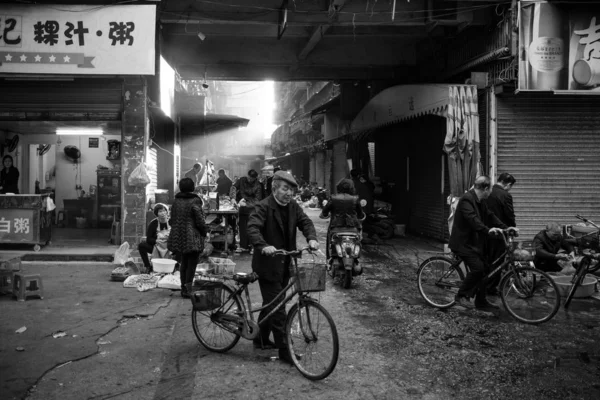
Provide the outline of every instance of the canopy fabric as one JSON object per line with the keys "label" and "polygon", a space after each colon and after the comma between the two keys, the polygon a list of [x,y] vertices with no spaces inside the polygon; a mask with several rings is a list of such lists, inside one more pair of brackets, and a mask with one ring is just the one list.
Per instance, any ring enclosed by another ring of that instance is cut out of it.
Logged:
{"label": "canopy fabric", "polygon": [[384,90],[371,99],[351,123],[350,134],[357,135],[364,131],[397,123],[408,119],[430,114],[445,117],[449,101],[448,84],[423,84],[421,85],[399,85]]}
{"label": "canopy fabric", "polygon": [[444,150],[448,155],[448,161],[451,195],[459,197],[472,186],[480,170],[479,133],[479,124],[477,90],[476,86],[466,85],[453,85],[448,88],[448,94],[449,102],[447,110],[447,131],[444,143]]}

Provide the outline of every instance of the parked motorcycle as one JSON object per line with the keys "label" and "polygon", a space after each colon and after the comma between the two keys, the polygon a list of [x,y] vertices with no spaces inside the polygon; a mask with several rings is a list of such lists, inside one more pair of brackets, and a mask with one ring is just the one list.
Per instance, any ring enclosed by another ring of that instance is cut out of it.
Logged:
{"label": "parked motorcycle", "polygon": [[[362,247],[361,244],[362,235],[360,231],[355,228],[349,228],[346,230],[339,228],[339,231],[332,232],[329,242],[330,250],[329,269],[329,273],[332,278],[339,276],[342,287],[346,289],[351,287],[353,277],[362,274],[362,266],[358,265]],[[364,199],[359,201],[362,208],[366,206],[366,202]],[[328,203],[325,199],[323,206]]]}
{"label": "parked motorcycle", "polygon": [[[574,216],[583,222],[583,225],[563,225],[563,236],[568,239],[573,239],[577,241],[576,250],[576,257],[580,258],[586,255],[600,253],[600,227],[592,221],[585,218],[579,215]],[[594,272],[600,269],[600,263],[596,258],[588,268],[588,272]]]}

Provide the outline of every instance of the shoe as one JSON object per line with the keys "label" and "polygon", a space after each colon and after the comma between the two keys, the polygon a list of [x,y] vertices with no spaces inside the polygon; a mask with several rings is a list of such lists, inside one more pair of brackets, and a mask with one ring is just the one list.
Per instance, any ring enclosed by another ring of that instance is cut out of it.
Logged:
{"label": "shoe", "polygon": [[455,296],[455,301],[456,305],[463,306],[461,307],[469,308],[471,307],[471,303],[469,299],[465,296],[456,294],[458,295]]}
{"label": "shoe", "polygon": [[191,297],[188,291],[186,290],[188,289],[181,289],[181,297],[183,298],[187,298],[187,299],[191,298]]}
{"label": "shoe", "polygon": [[273,342],[269,340],[262,340],[259,338],[253,340],[253,344],[255,349],[268,350],[277,348]]}
{"label": "shoe", "polygon": [[[280,348],[279,351],[279,359],[283,362],[293,365],[293,361],[288,349],[286,348]],[[297,359],[301,359],[301,356],[297,355],[296,356]]]}
{"label": "shoe", "polygon": [[475,303],[475,308],[482,310],[495,310],[500,308],[494,304],[489,302],[485,299],[481,300],[476,300]]}

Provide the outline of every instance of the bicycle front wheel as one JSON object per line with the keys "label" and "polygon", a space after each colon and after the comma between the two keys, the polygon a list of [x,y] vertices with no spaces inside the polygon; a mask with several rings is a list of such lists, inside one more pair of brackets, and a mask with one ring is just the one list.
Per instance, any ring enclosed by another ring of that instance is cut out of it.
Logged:
{"label": "bicycle front wheel", "polygon": [[241,324],[243,320],[241,314],[243,310],[239,297],[235,295],[233,289],[223,284],[221,292],[221,307],[208,311],[200,311],[192,309],[192,322],[194,333],[201,344],[206,348],[211,351],[222,353],[228,351],[236,345],[240,338],[242,328]]}
{"label": "bicycle front wheel", "polygon": [[339,352],[339,344],[337,330],[333,319],[324,307],[315,301],[301,301],[299,308],[297,303],[291,308],[287,316],[286,327],[287,346],[294,364],[301,374],[311,380],[321,380],[331,374],[337,363]]}
{"label": "bicycle front wheel", "polygon": [[551,319],[557,312],[560,306],[560,296],[558,288],[552,278],[544,272],[537,269],[526,267],[517,268],[507,273],[503,278],[500,284],[500,295],[505,308],[514,318],[522,322],[532,324],[537,324],[545,322]]}
{"label": "bicycle front wheel", "polygon": [[581,261],[576,273],[572,280],[572,284],[570,288],[564,305],[565,309],[568,308],[574,296],[577,289],[583,282],[588,271],[589,267],[591,263],[591,259],[588,257],[584,257]]}
{"label": "bicycle front wheel", "polygon": [[448,308],[454,305],[456,295],[464,278],[460,265],[455,266],[453,260],[446,257],[435,256],[425,260],[420,266],[417,272],[418,276],[418,288],[421,295],[426,302],[432,306],[442,309]]}

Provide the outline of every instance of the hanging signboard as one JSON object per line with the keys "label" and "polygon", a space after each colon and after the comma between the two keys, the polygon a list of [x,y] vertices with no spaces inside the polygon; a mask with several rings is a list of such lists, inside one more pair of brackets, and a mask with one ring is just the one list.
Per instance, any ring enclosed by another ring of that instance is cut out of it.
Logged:
{"label": "hanging signboard", "polygon": [[529,90],[548,91],[561,90],[584,91],[588,94],[600,94],[600,5],[562,2],[557,4],[544,1],[521,1],[519,11],[519,91]]}
{"label": "hanging signboard", "polygon": [[89,6],[13,6],[5,5],[0,7],[0,73],[37,74],[83,74],[140,75],[155,75],[155,35],[156,5]]}

